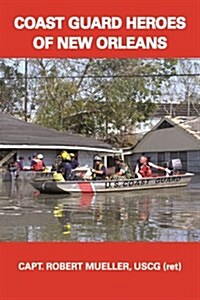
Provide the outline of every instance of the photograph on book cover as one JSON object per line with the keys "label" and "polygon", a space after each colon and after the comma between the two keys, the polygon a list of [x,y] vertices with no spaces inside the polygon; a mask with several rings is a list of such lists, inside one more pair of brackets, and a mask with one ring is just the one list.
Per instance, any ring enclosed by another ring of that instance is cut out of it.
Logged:
{"label": "photograph on book cover", "polygon": [[0,300],[47,299],[99,299],[125,300],[135,299],[200,300],[199,278],[200,226],[200,52],[199,0],[193,0],[64,0],[0,0]]}
{"label": "photograph on book cover", "polygon": [[[0,71],[0,241],[49,242],[53,241],[76,242],[194,242],[200,240],[199,216],[200,166],[200,61],[197,54],[198,43],[195,37],[197,31],[195,25],[195,6],[172,6],[175,17],[171,16],[172,7],[165,4],[165,11],[170,17],[162,16],[162,9],[155,8],[154,18],[150,7],[145,7],[138,18],[140,7],[129,13],[126,7],[119,18],[119,5],[106,7],[110,17],[105,16],[105,10],[101,7],[87,11],[82,7],[78,10],[88,17],[76,17],[68,25],[75,36],[62,38],[60,34],[57,40],[57,49],[52,44],[53,37],[48,36],[46,40],[41,37],[35,37],[38,32],[47,35],[46,28],[55,36],[66,31],[62,27],[64,17],[48,17],[39,19],[32,17],[38,15],[37,7],[31,6],[32,16],[28,12],[28,8],[15,6],[15,13],[4,9],[10,40],[3,32],[5,46],[1,48]],[[142,36],[123,38],[133,29]],[[117,32],[122,21],[126,22],[126,29]],[[93,36],[96,40],[96,51],[91,45]],[[162,36],[158,37],[157,30],[165,29],[171,32],[162,31]],[[12,38],[16,41],[21,38],[20,42],[16,43],[13,51]],[[41,16],[46,11],[46,7],[41,5]],[[54,6],[55,14],[60,15],[60,10]],[[164,34],[171,40],[168,46]],[[191,7],[191,14],[184,16]],[[174,46],[178,40],[179,47]],[[190,39],[191,43],[185,43]],[[151,34],[147,35],[149,29]]]}
{"label": "photograph on book cover", "polygon": [[199,223],[200,159],[200,91],[199,78],[200,61],[196,59],[97,59],[93,58],[83,59],[30,59],[10,58],[0,60],[1,152],[0,237],[0,241],[78,241],[82,242],[103,241],[196,241],[200,239]]}

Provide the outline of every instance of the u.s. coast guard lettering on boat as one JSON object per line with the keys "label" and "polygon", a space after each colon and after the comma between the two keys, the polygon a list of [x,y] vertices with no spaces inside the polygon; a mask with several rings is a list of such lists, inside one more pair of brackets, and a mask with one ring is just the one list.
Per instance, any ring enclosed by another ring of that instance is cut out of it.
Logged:
{"label": "u.s. coast guard lettering on boat", "polygon": [[177,182],[181,180],[183,178],[179,177],[162,177],[164,178],[160,177],[162,178],[157,178],[155,181],[156,184],[161,183],[168,183]]}
{"label": "u.s. coast guard lettering on boat", "polygon": [[119,181],[121,180],[117,181],[111,181],[105,182],[105,187],[106,189],[111,188],[128,187],[134,186],[139,185],[137,186],[144,185],[148,185],[150,180],[151,179],[143,179],[139,180],[129,180]]}
{"label": "u.s. coast guard lettering on boat", "polygon": [[[149,185],[150,179],[146,178],[147,179],[138,179],[118,181],[111,181],[105,182],[105,187],[106,189],[113,188],[117,188],[137,186]],[[154,184],[161,184],[168,183],[177,182],[181,180],[181,177],[162,177],[164,178],[159,178],[151,179],[151,182]]]}

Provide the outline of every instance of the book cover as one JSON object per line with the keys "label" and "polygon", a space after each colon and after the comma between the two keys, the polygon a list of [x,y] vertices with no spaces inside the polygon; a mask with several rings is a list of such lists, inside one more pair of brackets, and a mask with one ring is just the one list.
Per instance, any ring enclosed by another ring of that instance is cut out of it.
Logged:
{"label": "book cover", "polygon": [[112,0],[106,1],[54,0],[28,1],[0,0],[0,300],[31,299],[137,299],[196,300],[200,298],[199,282],[200,276],[199,264],[200,214],[199,208],[200,170],[200,64],[199,57],[200,51],[199,0],[166,0],[160,1]]}

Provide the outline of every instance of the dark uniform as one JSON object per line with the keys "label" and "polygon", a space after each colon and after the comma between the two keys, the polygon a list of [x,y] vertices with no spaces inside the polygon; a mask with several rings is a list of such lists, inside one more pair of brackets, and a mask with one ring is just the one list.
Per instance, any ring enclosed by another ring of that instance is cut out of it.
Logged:
{"label": "dark uniform", "polygon": [[[101,160],[102,162],[101,156],[100,158],[97,154],[94,158],[94,167],[92,171],[93,175],[92,173],[92,179],[95,180],[104,180],[106,177],[106,167],[102,164]],[[98,173],[98,171],[101,171],[101,173]]]}
{"label": "dark uniform", "polygon": [[93,173],[93,176],[92,176],[94,180],[104,180],[106,177],[106,167],[102,164],[98,164],[100,165],[95,165],[94,170],[99,171],[103,171],[103,173],[101,174]]}
{"label": "dark uniform", "polygon": [[71,158],[69,154],[65,151],[63,151],[60,156],[62,161],[61,162],[58,166],[58,171],[56,172],[61,173],[62,173],[63,176],[66,181],[71,180],[72,170],[71,162]]}

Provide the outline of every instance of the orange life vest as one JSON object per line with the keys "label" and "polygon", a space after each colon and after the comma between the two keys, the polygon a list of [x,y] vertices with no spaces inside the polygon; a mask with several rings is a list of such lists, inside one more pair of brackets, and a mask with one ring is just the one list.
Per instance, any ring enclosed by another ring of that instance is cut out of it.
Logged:
{"label": "orange life vest", "polygon": [[33,170],[36,171],[43,171],[44,168],[43,161],[39,159],[36,160],[35,158],[35,162],[36,162],[33,166]]}
{"label": "orange life vest", "polygon": [[142,176],[143,177],[151,177],[152,176],[152,172],[150,167],[147,165],[142,165],[140,169],[140,172],[139,172]]}

